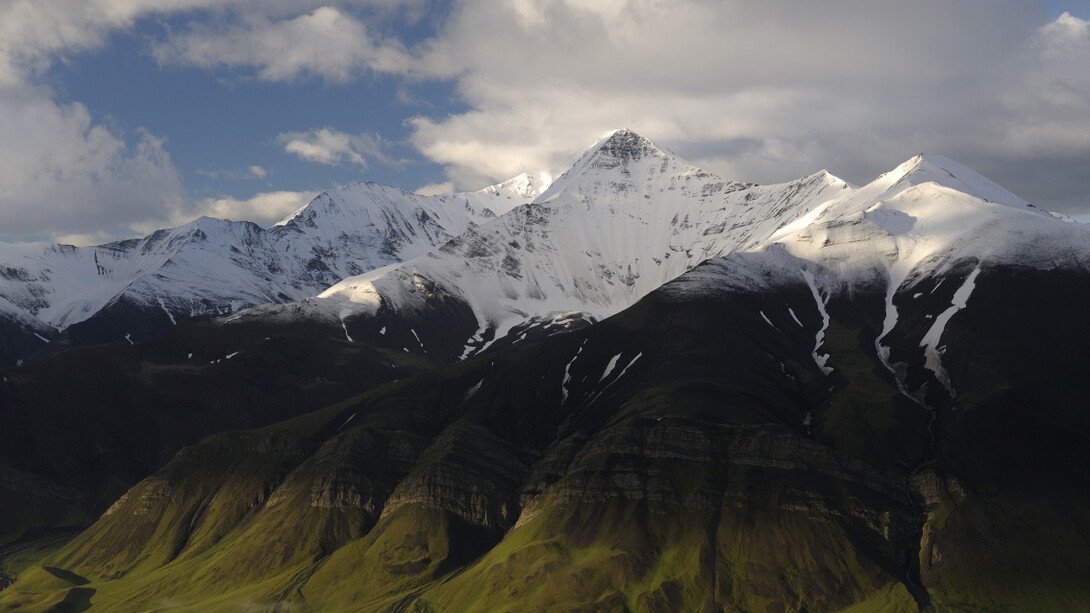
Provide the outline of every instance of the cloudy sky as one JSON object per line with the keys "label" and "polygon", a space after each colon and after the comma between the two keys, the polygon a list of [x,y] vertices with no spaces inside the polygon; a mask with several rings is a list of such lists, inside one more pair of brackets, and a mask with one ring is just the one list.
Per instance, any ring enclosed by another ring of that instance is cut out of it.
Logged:
{"label": "cloudy sky", "polygon": [[1043,208],[1090,215],[1090,0],[847,0],[805,1],[632,0],[0,0],[0,241],[57,240],[83,244],[136,235],[205,215],[270,223],[293,211],[319,191],[363,179],[425,192],[476,189],[522,172],[559,174],[610,128],[629,127],[726,178],[767,183],[788,180],[822,168],[860,184],[919,152],[940,153],[971,166]]}

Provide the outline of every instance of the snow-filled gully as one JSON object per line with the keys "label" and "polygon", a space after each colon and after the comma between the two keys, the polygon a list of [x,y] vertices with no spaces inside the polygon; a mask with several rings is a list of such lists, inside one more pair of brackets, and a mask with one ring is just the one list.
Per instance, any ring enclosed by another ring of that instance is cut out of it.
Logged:
{"label": "snow-filled gully", "polygon": [[569,394],[567,386],[571,379],[570,370],[571,367],[582,352],[587,340],[585,339],[571,360],[567,364],[565,367],[561,388],[562,396],[562,403],[566,401]]}
{"label": "snow-filled gully", "polygon": [[924,349],[925,359],[925,367],[929,369],[947,390],[952,398],[956,397],[956,392],[940,359],[945,347],[938,346],[942,335],[950,319],[960,310],[966,307],[969,298],[975,287],[976,279],[980,272],[980,268],[976,267],[967,277],[959,289],[955,292],[949,307],[936,317],[932,325],[921,341],[920,347]]}
{"label": "snow-filled gully", "polygon": [[821,329],[815,334],[815,345],[812,354],[814,361],[825,375],[832,373],[834,369],[826,365],[830,357],[828,353],[823,355],[817,353],[823,344],[825,334],[830,322],[830,318],[826,308],[826,299],[822,298],[815,282],[813,274],[806,270],[802,270],[801,272],[815,300],[816,305],[823,321]]}
{"label": "snow-filled gully", "polygon": [[893,376],[897,388],[900,393],[928,411],[933,413],[932,409],[909,391],[905,382],[905,374],[902,369],[898,369],[890,360],[890,348],[881,342],[896,326],[899,316],[894,300],[896,292],[907,277],[912,268],[912,264],[905,259],[899,259],[891,265],[888,271],[889,277],[885,300],[885,314],[882,331],[875,339],[874,344],[878,358],[885,367]]}

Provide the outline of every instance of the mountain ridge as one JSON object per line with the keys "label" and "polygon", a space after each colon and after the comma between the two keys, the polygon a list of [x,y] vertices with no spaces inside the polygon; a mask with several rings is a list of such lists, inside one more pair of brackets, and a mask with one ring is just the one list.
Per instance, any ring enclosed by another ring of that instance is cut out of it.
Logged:
{"label": "mountain ridge", "polygon": [[[920,154],[857,189],[823,170],[789,183],[765,186],[725,181],[655,146],[653,142],[629,130],[617,130],[600,140],[533,202],[406,264],[345,279],[317,296],[342,321],[388,309],[423,313],[435,288],[470,306],[478,325],[461,354],[470,355],[512,332],[578,312],[591,321],[609,316],[706,259],[779,246],[805,260],[840,271],[821,284],[849,283],[844,275],[861,275],[897,287],[907,278],[928,276],[927,266],[947,266],[966,257],[1039,266],[1054,265],[1061,253],[1069,266],[1090,261],[1090,232],[1078,225],[1064,224],[966,167],[941,156]],[[1043,236],[1062,237],[1049,248],[1038,247]],[[422,282],[431,289],[416,292]]]}
{"label": "mountain ridge", "polygon": [[0,609],[137,611],[151,608],[345,611],[638,610],[810,611],[1077,610],[1089,607],[1090,425],[1085,405],[1090,338],[1087,231],[1009,198],[950,162],[922,156],[859,188],[821,172],[776,186],[724,182],[629,133],[612,133],[541,202],[524,202],[415,258],[342,281],[317,297],[233,312],[228,318],[184,320],[148,341],[73,348],[3,372],[0,399],[0,543],[73,524],[85,528],[34,553],[0,560],[11,586],[0,591]]}
{"label": "mountain ridge", "polygon": [[[465,356],[516,329],[546,324],[571,312],[592,320],[608,316],[707,258],[786,242],[793,252],[807,258],[825,258],[841,245],[868,240],[897,244],[896,236],[919,235],[920,223],[902,208],[905,200],[935,200],[921,191],[950,190],[952,201],[962,195],[1048,215],[974,171],[939,155],[919,154],[860,188],[850,185],[823,170],[788,183],[766,186],[724,180],[692,165],[628,128],[607,133],[550,185],[525,174],[475,192],[423,197],[400,189],[363,182],[323,194],[267,230],[252,224],[205,218],[139,238],[88,248],[45,246],[39,255],[4,245],[0,259],[8,263],[0,281],[4,297],[0,319],[6,319],[3,352],[10,364],[46,348],[49,342],[105,342],[146,338],[188,316],[223,316],[248,307],[334,297],[344,289],[349,298],[334,307],[340,320],[379,308],[371,298],[354,307],[355,290],[390,272],[385,267],[420,258],[407,272],[397,273],[413,287],[421,278],[433,286],[457,279],[486,285],[462,291],[452,286],[444,290],[469,304],[478,323],[462,352]],[[567,223],[567,239],[547,246],[555,255],[528,255],[517,237],[532,238],[531,225],[555,223],[556,216],[580,218]],[[525,201],[544,207],[488,237],[476,229]],[[1052,228],[1010,228],[1005,237],[968,237],[978,252],[988,243],[1028,243],[1027,235],[1046,235]],[[407,308],[415,295],[387,277],[384,283],[389,308]],[[1079,260],[1081,226],[1073,225],[1066,238],[1067,259]],[[497,255],[490,263],[483,252],[472,258],[477,270],[461,271],[451,264],[475,249]],[[870,237],[830,228],[858,225],[857,213],[875,230]],[[842,264],[874,271],[882,266],[842,253]],[[816,232],[835,247],[818,252],[805,248]],[[659,219],[654,208],[672,208],[670,219]],[[468,293],[511,298],[473,300]],[[1048,251],[1029,255],[1045,266]],[[1011,261],[1028,254],[995,254]],[[383,292],[372,287],[362,292],[373,298]]]}
{"label": "mountain ridge", "polygon": [[[372,183],[361,183],[319,195],[304,207],[267,230],[254,224],[203,217],[178,227],[159,230],[147,236],[91,247],[48,245],[0,246],[4,270],[0,280],[7,317],[15,323],[5,328],[16,339],[0,348],[0,359],[10,363],[27,358],[75,324],[84,329],[94,329],[90,334],[77,331],[95,342],[121,341],[127,335],[142,339],[189,316],[226,314],[247,306],[302,299],[320,292],[345,276],[415,256],[504,211],[537,191],[536,183],[526,176],[478,191],[426,197]],[[124,317],[108,315],[112,304],[128,304]],[[142,320],[127,329],[119,327],[124,319],[135,317]],[[112,323],[85,322],[96,317]]]}

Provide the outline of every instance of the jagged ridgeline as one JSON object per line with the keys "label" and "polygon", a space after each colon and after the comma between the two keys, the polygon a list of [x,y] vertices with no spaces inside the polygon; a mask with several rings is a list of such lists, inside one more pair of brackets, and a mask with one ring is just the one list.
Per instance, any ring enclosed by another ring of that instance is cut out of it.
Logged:
{"label": "jagged ridgeline", "polygon": [[[143,278],[158,282],[164,304],[126,312],[129,325],[151,310],[173,316],[149,338],[78,347],[71,329],[65,346],[5,371],[0,390],[0,588],[0,610],[37,611],[1069,611],[1090,609],[1090,429],[1085,374],[1090,371],[1090,324],[1083,312],[1090,295],[1090,231],[1039,210],[964,166],[938,156],[918,156],[863,187],[852,186],[823,171],[783,185],[761,186],[721,180],[627,130],[609,134],[542,194],[524,178],[484,192],[426,199],[373,185],[324,195],[288,222],[323,229],[325,214],[373,221],[354,235],[378,236],[395,224],[353,193],[402,194],[394,207],[417,228],[382,260],[340,251],[336,242],[312,237],[280,266],[298,280],[319,251],[329,273],[293,290],[238,302],[226,317],[186,319],[171,309],[164,279],[194,279],[181,256]],[[9,265],[7,282],[29,288],[55,272]],[[56,330],[65,323],[51,298],[34,316]],[[200,221],[205,257],[226,257]],[[110,270],[100,249],[69,256]],[[462,212],[463,226],[446,224],[452,202]],[[427,221],[405,203],[428,203]]]}

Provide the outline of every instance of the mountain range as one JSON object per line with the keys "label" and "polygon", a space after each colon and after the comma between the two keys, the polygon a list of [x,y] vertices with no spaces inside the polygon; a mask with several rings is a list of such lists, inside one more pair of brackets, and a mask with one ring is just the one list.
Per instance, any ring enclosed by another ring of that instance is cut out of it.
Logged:
{"label": "mountain range", "polygon": [[360,183],[322,194],[298,211],[267,230],[254,224],[203,217],[183,226],[158,231],[146,237],[90,247],[33,244],[3,245],[0,259],[0,359],[10,364],[27,359],[55,340],[77,345],[145,339],[187,317],[225,315],[250,306],[301,300],[318,293],[343,278],[416,257],[536,195],[535,181],[525,174],[481,191],[427,197],[372,183]]}
{"label": "mountain range", "polygon": [[1090,299],[1090,230],[1035,207],[990,180],[942,156],[918,155],[861,187],[822,171],[778,186],[721,180],[627,129],[609,133],[545,190],[525,176],[473,193],[426,197],[368,183],[328,192],[271,229],[207,218],[141,239],[96,247],[5,246],[0,338],[8,367],[0,391],[0,569],[12,584],[0,593],[6,610],[390,610],[1065,611],[1089,608],[1090,417],[1084,380],[1090,366],[1090,326],[1081,307]]}

